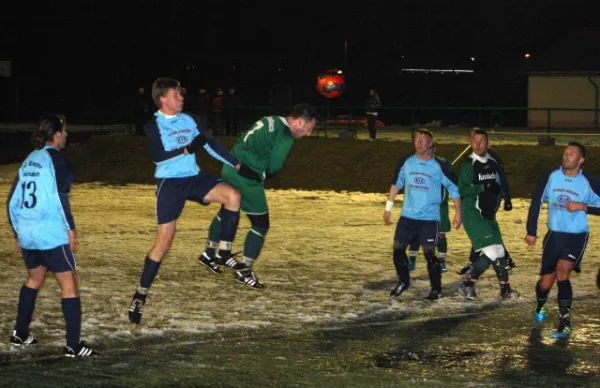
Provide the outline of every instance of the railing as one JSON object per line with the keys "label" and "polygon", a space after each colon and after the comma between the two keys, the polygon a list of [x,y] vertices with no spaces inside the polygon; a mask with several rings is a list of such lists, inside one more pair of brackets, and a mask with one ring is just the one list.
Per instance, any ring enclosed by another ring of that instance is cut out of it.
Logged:
{"label": "railing", "polygon": [[[580,128],[599,130],[600,109],[586,108],[536,107],[462,107],[446,106],[442,107],[422,106],[383,106],[378,109],[378,120],[387,127],[394,126],[409,127],[433,125],[447,127],[462,127],[475,126],[493,128],[497,127],[542,128],[548,133],[558,130]],[[96,108],[93,115],[79,114],[67,115],[70,129],[74,131],[86,131],[113,132],[132,130],[135,120],[129,111],[119,113],[114,110],[110,113],[103,114],[104,109]],[[317,106],[320,118],[320,126],[341,129],[345,128],[350,130],[366,126],[364,106],[336,106],[332,104],[325,106]],[[272,114],[285,115],[289,112],[290,106],[242,106],[233,111],[224,111],[219,119],[225,122],[230,118],[237,120],[239,130],[244,131],[255,121],[263,116]],[[0,131],[32,131],[33,121],[22,123],[0,123]],[[217,117],[210,112],[207,116],[209,129]],[[192,113],[199,114],[191,108]]]}

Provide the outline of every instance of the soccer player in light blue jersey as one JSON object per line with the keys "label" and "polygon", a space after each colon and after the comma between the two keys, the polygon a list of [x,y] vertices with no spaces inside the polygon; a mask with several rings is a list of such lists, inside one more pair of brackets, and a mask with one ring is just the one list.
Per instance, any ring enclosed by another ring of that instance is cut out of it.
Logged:
{"label": "soccer player in light blue jersey", "polygon": [[[261,176],[234,158],[225,146],[211,138],[192,115],[182,112],[184,100],[180,83],[173,78],[158,78],[152,85],[152,97],[158,109],[153,119],[146,124],[145,130],[153,160],[156,165],[155,176],[157,186],[156,195],[156,213],[158,230],[156,242],[145,258],[139,286],[134,295],[129,310],[129,320],[139,325],[149,290],[161,263],[171,247],[176,229],[176,221],[180,215],[188,199],[206,206],[213,202],[222,204],[220,212],[221,228],[218,256],[226,261],[231,254],[231,246],[238,227],[241,200],[239,191],[216,176],[200,171],[195,156],[196,149],[202,148],[216,159],[237,169],[240,175],[260,182]],[[220,272],[216,263],[211,263],[213,272]]]}
{"label": "soccer player in light blue jersey", "polygon": [[80,340],[81,324],[81,305],[78,289],[78,282],[74,253],[77,243],[77,235],[69,201],[70,188],[73,181],[73,169],[71,164],[63,150],[66,146],[67,136],[66,122],[63,116],[45,114],[40,119],[38,127],[31,139],[37,149],[30,153],[21,166],[8,197],[8,218],[15,232],[17,253],[22,254],[29,276],[20,291],[16,324],[10,338],[11,345],[22,346],[35,344],[37,340],[29,331],[38,291],[42,286],[47,272],[53,272],[61,290],[61,304],[66,326],[66,345],[63,352],[66,357],[85,357],[97,354],[86,343]]}
{"label": "soccer player in light blue jersey", "polygon": [[595,178],[583,171],[582,166],[585,160],[586,148],[578,142],[570,142],[564,151],[561,167],[548,172],[539,180],[532,198],[527,221],[527,234],[524,241],[532,247],[536,242],[538,218],[544,201],[548,201],[548,230],[544,238],[541,263],[540,278],[536,285],[537,306],[534,312],[535,320],[540,323],[544,321],[546,314],[545,306],[549,292],[556,281],[558,289],[559,323],[556,331],[550,335],[555,338],[568,338],[572,333],[571,312],[573,293],[569,277],[572,270],[579,265],[583,258],[589,237],[587,214],[600,214],[600,186]]}
{"label": "soccer player in light blue jersey", "polygon": [[433,144],[433,134],[427,129],[416,130],[414,144],[417,152],[405,156],[401,158],[395,173],[384,212],[384,223],[391,225],[391,212],[396,195],[404,188],[404,199],[401,216],[396,226],[393,249],[393,259],[399,281],[397,285],[390,293],[390,297],[395,298],[410,287],[410,279],[406,249],[414,240],[419,239],[426,259],[431,289],[426,299],[435,300],[441,297],[442,290],[440,262],[435,253],[438,238],[440,218],[441,192],[442,187],[446,188],[454,202],[456,211],[452,225],[457,229],[462,225],[461,200],[456,183],[451,180],[456,178],[447,168],[448,164],[440,163],[430,151]]}

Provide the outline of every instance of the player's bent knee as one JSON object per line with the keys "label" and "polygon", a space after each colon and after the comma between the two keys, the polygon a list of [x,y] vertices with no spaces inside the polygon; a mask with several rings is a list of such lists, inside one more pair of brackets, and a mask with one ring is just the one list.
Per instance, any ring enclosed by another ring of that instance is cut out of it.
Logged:
{"label": "player's bent knee", "polygon": [[481,249],[481,253],[482,251],[490,260],[494,261],[505,256],[505,250],[502,244],[493,244]]}
{"label": "player's bent knee", "polygon": [[251,226],[254,227],[268,230],[270,227],[270,220],[269,213],[264,213],[266,214],[249,214],[248,217],[251,223]]}
{"label": "player's bent knee", "polygon": [[433,246],[423,246],[423,252],[426,259],[427,260],[430,262],[437,262],[438,260],[435,254],[435,247]]}

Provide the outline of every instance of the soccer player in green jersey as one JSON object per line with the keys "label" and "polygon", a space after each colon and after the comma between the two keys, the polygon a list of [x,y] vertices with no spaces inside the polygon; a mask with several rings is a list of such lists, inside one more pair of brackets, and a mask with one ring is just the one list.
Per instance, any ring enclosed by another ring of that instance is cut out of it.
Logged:
{"label": "soccer player in green jersey", "polygon": [[252,288],[259,289],[264,287],[263,283],[257,278],[252,268],[253,263],[258,257],[263,247],[264,241],[270,226],[269,214],[264,185],[264,180],[274,176],[282,169],[295,140],[310,135],[316,124],[316,110],[311,104],[303,103],[293,107],[287,117],[275,116],[267,116],[254,123],[250,130],[240,136],[232,150],[232,154],[242,163],[263,177],[263,181],[259,182],[242,177],[236,169],[225,165],[221,171],[221,175],[224,180],[239,190],[242,196],[241,209],[249,218],[251,225],[244,242],[242,263],[229,255],[221,257],[218,250],[221,221],[218,213],[214,218],[209,229],[206,251],[199,258],[200,263],[204,265],[213,272],[221,273],[219,266],[224,266],[234,270],[234,279]]}

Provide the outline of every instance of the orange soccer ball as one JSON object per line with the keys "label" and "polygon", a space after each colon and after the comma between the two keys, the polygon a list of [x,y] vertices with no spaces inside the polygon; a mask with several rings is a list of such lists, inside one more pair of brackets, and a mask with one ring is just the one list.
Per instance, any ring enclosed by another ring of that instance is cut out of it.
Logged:
{"label": "orange soccer ball", "polygon": [[335,98],[339,96],[344,92],[345,88],[345,78],[341,70],[334,69],[330,69],[320,74],[317,78],[317,82],[316,86],[319,93],[325,97],[330,99]]}

